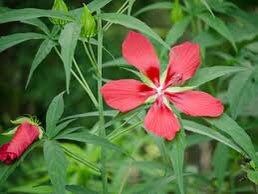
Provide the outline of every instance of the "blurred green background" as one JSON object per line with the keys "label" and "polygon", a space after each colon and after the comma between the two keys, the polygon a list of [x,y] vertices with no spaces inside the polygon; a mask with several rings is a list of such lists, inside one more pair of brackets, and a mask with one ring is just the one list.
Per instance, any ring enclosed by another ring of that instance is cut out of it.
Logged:
{"label": "blurred green background", "polygon": [[[0,132],[4,129],[11,127],[10,120],[22,115],[28,114],[37,116],[44,126],[46,110],[53,97],[65,89],[65,78],[63,66],[56,54],[52,51],[35,72],[27,90],[24,90],[32,61],[40,44],[40,40],[30,40],[6,50],[0,53],[0,59],[1,63],[0,72]],[[231,65],[245,64],[257,67],[258,57],[257,58],[258,48],[254,46],[251,50],[246,49],[246,45],[258,42],[258,0],[236,0],[230,1],[246,12],[250,18],[250,24],[242,23],[225,14],[214,11],[215,15],[227,23],[237,44],[238,52],[236,53],[229,42],[225,41],[215,30],[207,28],[204,24],[200,24],[202,29],[198,31],[198,22],[193,21],[180,40],[199,40],[205,47],[203,64],[207,66],[220,65]],[[189,136],[190,145],[186,153],[187,169],[192,172],[201,172],[198,176],[189,181],[190,189],[189,193],[217,193],[218,181],[214,179],[213,161],[220,160],[220,157],[228,157],[227,164],[224,170],[222,189],[227,193],[256,193],[254,184],[247,179],[246,175],[241,169],[241,164],[245,164],[244,159],[234,152],[207,138],[196,135]],[[22,164],[8,180],[6,187],[30,184],[47,184],[48,179],[44,168],[40,150],[36,150],[34,154],[29,156],[25,163]],[[239,111],[236,120],[250,135],[257,149],[258,127],[258,109],[257,105],[258,99],[258,76],[255,74],[250,87],[253,92],[246,96],[243,103],[245,108]],[[153,140],[148,139],[141,130],[135,134],[130,134],[117,142],[140,160],[160,160],[160,155],[157,147],[153,144]],[[71,79],[71,94],[65,96],[65,115],[94,111],[94,107],[88,97],[80,87],[75,79]],[[171,19],[172,9],[158,9],[136,16],[154,29],[163,39],[171,27],[176,23],[177,19]],[[142,175],[133,168],[128,171],[128,161],[122,157],[111,153],[109,157],[113,159],[113,163],[110,163],[110,167],[118,168],[115,177],[114,185],[119,183],[124,176],[129,176],[129,185],[139,181],[143,177],[147,179],[153,164],[156,168],[158,163],[149,163],[150,167],[145,173],[144,164],[138,164],[143,170]],[[104,46],[112,55],[104,53],[104,62],[110,61],[121,56],[121,44],[128,30],[120,26],[114,25],[104,34]],[[69,183],[85,185],[91,188],[100,187],[99,177],[90,173],[88,169],[75,163],[69,170]],[[225,77],[204,85],[202,89],[222,99],[228,109],[230,103],[227,98],[229,85],[237,87],[237,82],[230,82],[233,77]],[[0,0],[0,6],[15,9],[30,7],[44,9],[51,9],[53,1],[49,0],[22,0]],[[96,93],[96,84],[94,74],[88,59],[84,54],[82,46],[78,45],[76,52],[76,56],[85,76],[91,87]],[[17,22],[0,24],[0,37],[19,32],[38,32],[34,27]],[[134,77],[129,72],[117,67],[104,68],[104,78],[111,79]],[[85,155],[93,161],[97,161],[99,149],[89,146],[85,149],[67,143],[67,146],[83,156]],[[158,2],[157,0],[136,0],[132,10],[132,14],[150,4]],[[114,0],[104,8],[104,12],[114,12],[122,5],[123,1]],[[90,128],[98,121],[94,118],[80,119],[77,124]],[[75,0],[66,2],[70,9],[75,9],[90,1]],[[50,20],[43,18],[44,22],[51,26]],[[199,0],[187,1],[202,5]],[[152,174],[160,174],[159,169]],[[20,193],[19,188],[12,193]],[[247,93],[243,88],[241,95]],[[165,57],[162,63],[166,63]],[[179,2],[184,4],[184,0]],[[203,32],[208,32],[209,36]],[[182,17],[186,16],[185,12]]]}

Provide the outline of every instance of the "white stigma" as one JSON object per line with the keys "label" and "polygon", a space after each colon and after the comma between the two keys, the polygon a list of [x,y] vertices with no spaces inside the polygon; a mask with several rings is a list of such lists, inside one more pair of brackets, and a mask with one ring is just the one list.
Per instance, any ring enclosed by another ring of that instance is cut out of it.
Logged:
{"label": "white stigma", "polygon": [[159,96],[163,94],[163,87],[161,86],[157,87],[156,86],[157,95]]}

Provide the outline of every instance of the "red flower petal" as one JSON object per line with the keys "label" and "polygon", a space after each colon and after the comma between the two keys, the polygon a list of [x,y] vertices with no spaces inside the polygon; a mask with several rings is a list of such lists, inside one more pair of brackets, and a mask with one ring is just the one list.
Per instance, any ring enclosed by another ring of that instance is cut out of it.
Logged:
{"label": "red flower petal", "polygon": [[149,97],[154,94],[154,93],[153,89],[140,82],[136,80],[130,79],[126,79],[122,80],[110,81],[101,88],[101,92],[107,104],[112,108],[120,110],[121,112],[125,112],[133,109],[144,103],[147,99]]}
{"label": "red flower petal", "polygon": [[200,49],[198,44],[195,44],[190,42],[186,42],[184,43],[176,46],[172,48],[171,48],[169,57],[170,57],[168,66],[168,70],[166,79],[165,84],[166,82],[166,86],[168,86],[172,84],[177,85],[187,80],[193,76],[195,72],[198,68],[200,64]]}
{"label": "red flower petal", "polygon": [[150,41],[144,36],[142,34],[131,31],[132,32],[129,32],[123,43],[122,48],[122,52],[123,56],[128,63],[132,65],[138,69],[151,79],[155,84],[159,84],[159,72],[160,74],[159,60],[157,57],[155,50],[152,45]]}
{"label": "red flower petal", "polygon": [[38,138],[40,133],[38,127],[29,123],[25,122],[26,123],[22,123],[17,129],[13,138],[9,143],[5,144],[0,147],[0,160],[6,164],[10,164],[11,163],[22,155],[27,148]]}
{"label": "red flower petal", "polygon": [[162,101],[162,99],[158,99],[152,106],[149,110],[145,118],[145,125],[146,129],[152,132],[158,136],[165,138],[168,140],[172,140],[175,136],[177,131],[179,131],[180,127],[179,121],[177,119],[175,115]]}
{"label": "red flower petal", "polygon": [[220,116],[223,112],[224,108],[223,105],[219,99],[217,99],[210,95],[204,92],[196,91],[185,91],[187,92],[175,93],[166,93],[167,96],[172,103],[181,111],[188,115],[195,116],[202,116],[215,117]]}

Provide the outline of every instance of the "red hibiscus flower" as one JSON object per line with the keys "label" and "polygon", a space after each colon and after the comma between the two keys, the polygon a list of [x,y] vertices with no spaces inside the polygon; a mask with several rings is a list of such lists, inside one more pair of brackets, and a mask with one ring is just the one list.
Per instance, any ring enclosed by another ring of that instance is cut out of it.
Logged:
{"label": "red hibiscus flower", "polygon": [[41,136],[41,130],[39,126],[33,123],[26,121],[25,121],[18,126],[14,135],[14,136],[11,141],[5,144],[0,147],[0,161],[1,161],[6,164],[10,164],[14,162],[17,159],[21,157],[21,156],[32,143]]}
{"label": "red hibiscus flower", "polygon": [[109,82],[102,87],[101,92],[106,102],[109,106],[122,112],[129,111],[143,104],[151,99],[155,99],[153,104],[147,113],[144,123],[146,129],[155,134],[168,140],[172,140],[180,128],[180,124],[176,116],[173,112],[169,105],[169,101],[179,110],[187,115],[196,116],[219,117],[223,112],[223,106],[221,101],[204,92],[189,90],[192,88],[182,87],[178,87],[194,75],[200,64],[200,50],[199,45],[190,42],[186,42],[171,48],[169,56],[169,61],[167,69],[164,74],[160,78],[160,63],[153,47],[150,41],[145,37],[139,33],[134,32],[130,32],[124,41],[122,47],[122,52],[123,56],[127,62],[135,67],[143,74],[149,78],[152,83],[150,84],[146,84],[136,80],[131,79],[127,79],[112,81]]}

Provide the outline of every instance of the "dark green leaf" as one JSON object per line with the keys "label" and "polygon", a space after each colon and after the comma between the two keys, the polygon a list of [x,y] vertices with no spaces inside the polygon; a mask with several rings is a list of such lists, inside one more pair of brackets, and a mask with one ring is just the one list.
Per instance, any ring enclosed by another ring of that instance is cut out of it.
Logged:
{"label": "dark green leaf", "polygon": [[225,23],[220,19],[216,17],[214,17],[208,14],[200,14],[197,16],[201,19],[208,25],[220,34],[225,38],[231,43],[235,50],[237,50],[234,40],[231,33]]}
{"label": "dark green leaf", "polygon": [[68,185],[67,184],[66,189],[74,194],[98,194],[98,192],[94,191],[91,190],[80,186],[74,185]]}
{"label": "dark green leaf", "polygon": [[162,45],[168,49],[169,49],[169,47],[154,31],[147,25],[143,22],[136,18],[128,15],[113,13],[104,13],[106,14],[101,14],[100,16],[103,20],[117,24],[123,25],[123,26],[137,30],[149,36],[157,41]]}
{"label": "dark green leaf", "polygon": [[79,24],[75,23],[70,23],[66,25],[65,26],[61,33],[59,38],[59,42],[61,46],[61,55],[64,66],[66,78],[66,84],[67,92],[69,92],[69,89],[70,77],[72,65],[75,50],[77,43],[78,38],[79,40],[80,32],[81,28]]}
{"label": "dark green leaf", "polygon": [[62,149],[59,144],[55,141],[46,140],[44,144],[44,157],[48,172],[51,182],[53,186],[54,194],[64,194],[65,192],[66,178],[66,171],[68,164],[64,153]]}
{"label": "dark green leaf", "polygon": [[10,35],[4,36],[3,35],[0,39],[0,52],[1,52],[13,46],[23,42],[26,41],[36,39],[45,39],[46,37],[45,35],[37,33],[27,32],[29,33],[18,33]]}
{"label": "dark green leaf", "polygon": [[230,147],[238,152],[242,154],[245,154],[237,144],[231,139],[225,136],[219,132],[214,129],[212,129],[203,125],[197,123],[192,121],[186,120],[182,120],[182,121],[184,128],[185,129],[192,132],[207,136],[220,142],[221,142],[226,145]]}
{"label": "dark green leaf", "polygon": [[41,30],[46,34],[48,34],[46,35],[50,34],[50,32],[48,28],[45,24],[46,23],[43,23],[40,19],[36,18],[27,20],[20,21],[23,23],[35,26],[39,28]]}
{"label": "dark green leaf", "polygon": [[26,85],[26,89],[28,85],[33,74],[36,69],[40,64],[47,56],[51,51],[52,49],[56,44],[55,42],[49,39],[47,39],[43,41],[38,50],[36,54],[32,63],[32,64],[28,78]]}
{"label": "dark green leaf", "polygon": [[132,15],[137,16],[145,12],[154,10],[159,9],[166,9],[171,10],[173,5],[173,3],[169,2],[156,2],[158,3],[154,3],[150,5],[148,5],[139,10],[134,14]]}
{"label": "dark green leaf", "polygon": [[241,67],[220,66],[214,66],[212,67],[207,67],[199,69],[194,77],[188,82],[187,86],[190,86],[197,87],[207,82],[222,76],[242,71],[247,70],[247,68]]}
{"label": "dark green leaf", "polygon": [[245,131],[245,130],[240,127],[235,121],[226,114],[224,113],[223,115],[218,118],[206,118],[205,120],[230,136],[235,142],[237,144],[242,148],[255,163],[258,167],[258,159],[256,156],[254,147],[251,140],[249,136]]}
{"label": "dark green leaf", "polygon": [[124,150],[123,152],[119,147],[114,144],[113,144],[104,138],[103,138],[99,136],[94,135],[90,133],[85,129],[82,131],[66,134],[61,134],[55,138],[57,139],[70,140],[82,142],[97,145],[102,146],[106,148],[112,149],[121,153],[122,152],[123,154]]}
{"label": "dark green leaf", "polygon": [[14,9],[0,14],[0,24],[9,22],[26,20],[35,18],[44,17],[50,17],[57,18],[69,21],[73,21],[74,19],[70,14],[59,11],[47,10],[31,8],[26,8],[24,9]]}
{"label": "dark green leaf", "polygon": [[64,107],[63,92],[62,93],[56,96],[52,101],[49,106],[48,111],[47,109],[46,120],[46,132],[48,136],[48,137],[52,138],[53,137],[57,134],[56,131],[56,125],[59,120],[61,117],[64,111]]}
{"label": "dark green leaf", "polygon": [[174,172],[177,179],[177,181],[179,188],[181,194],[184,194],[185,192],[183,178],[184,157],[185,148],[186,146],[186,142],[184,130],[181,130],[173,141],[171,153],[171,159],[173,166]]}

